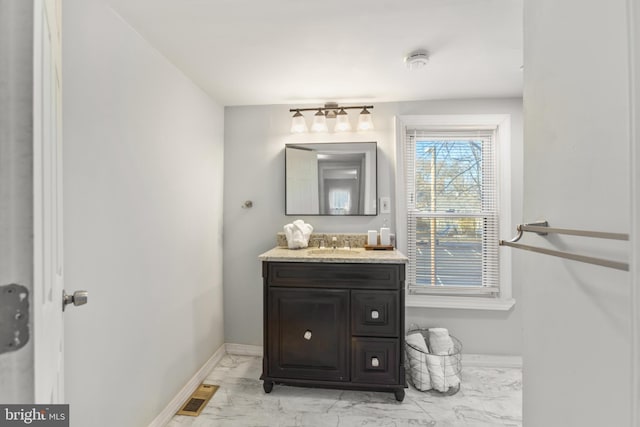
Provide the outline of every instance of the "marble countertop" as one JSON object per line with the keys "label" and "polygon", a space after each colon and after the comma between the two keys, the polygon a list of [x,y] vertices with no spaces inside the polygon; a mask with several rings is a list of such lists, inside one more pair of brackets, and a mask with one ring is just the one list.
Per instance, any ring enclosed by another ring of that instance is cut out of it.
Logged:
{"label": "marble countertop", "polygon": [[262,261],[295,262],[315,262],[338,263],[380,263],[405,264],[409,261],[406,256],[397,250],[366,250],[363,248],[355,248],[349,249],[339,248],[335,249],[327,248],[320,249],[316,247],[312,247],[301,249],[289,249],[286,247],[278,246],[262,254],[257,258]]}

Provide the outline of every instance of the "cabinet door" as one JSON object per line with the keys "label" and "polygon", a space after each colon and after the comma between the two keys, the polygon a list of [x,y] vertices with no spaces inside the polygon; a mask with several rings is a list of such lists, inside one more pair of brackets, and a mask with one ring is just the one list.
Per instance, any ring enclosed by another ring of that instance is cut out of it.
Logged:
{"label": "cabinet door", "polygon": [[348,327],[349,323],[348,314],[349,290],[271,288],[268,292],[269,303],[268,322],[268,354],[269,376],[273,377],[341,381],[349,381],[349,370],[348,355],[349,348]]}

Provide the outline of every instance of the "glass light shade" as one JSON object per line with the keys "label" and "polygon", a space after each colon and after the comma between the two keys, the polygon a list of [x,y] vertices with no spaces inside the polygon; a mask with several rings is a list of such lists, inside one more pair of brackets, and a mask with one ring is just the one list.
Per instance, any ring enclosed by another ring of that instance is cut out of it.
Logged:
{"label": "glass light shade", "polygon": [[360,131],[364,131],[373,130],[374,128],[370,112],[365,108],[364,108],[360,114],[359,116],[357,129]]}
{"label": "glass light shade", "polygon": [[291,133],[304,133],[308,131],[308,127],[305,120],[303,115],[298,111],[297,111],[292,118],[291,131]]}
{"label": "glass light shade", "polygon": [[320,109],[314,116],[312,125],[311,126],[311,131],[316,132],[328,132],[328,126],[327,128],[326,118],[324,114]]}
{"label": "glass light shade", "polygon": [[339,132],[350,131],[351,129],[351,124],[350,124],[348,115],[343,108],[337,113],[336,118],[336,122],[334,130],[335,132]]}

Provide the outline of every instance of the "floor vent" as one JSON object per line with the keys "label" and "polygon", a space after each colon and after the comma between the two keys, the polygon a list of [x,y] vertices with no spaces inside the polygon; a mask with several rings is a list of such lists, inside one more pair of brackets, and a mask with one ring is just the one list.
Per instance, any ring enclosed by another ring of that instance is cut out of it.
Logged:
{"label": "floor vent", "polygon": [[198,388],[188,399],[182,407],[176,414],[179,415],[198,416],[211,398],[219,388],[217,385],[201,384]]}

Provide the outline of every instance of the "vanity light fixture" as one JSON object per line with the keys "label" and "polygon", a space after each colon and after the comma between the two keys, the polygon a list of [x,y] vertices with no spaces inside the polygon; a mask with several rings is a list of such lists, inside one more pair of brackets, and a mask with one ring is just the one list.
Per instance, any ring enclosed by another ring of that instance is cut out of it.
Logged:
{"label": "vanity light fixture", "polygon": [[344,109],[345,108],[341,108],[339,112],[337,113],[336,118],[336,122],[334,130],[335,132],[339,132],[350,131],[351,129],[351,124],[350,124],[348,115]]}
{"label": "vanity light fixture", "polygon": [[348,114],[345,110],[352,109],[357,109],[361,110],[358,121],[357,131],[370,131],[374,129],[373,123],[369,109],[375,108],[369,105],[351,106],[340,106],[336,103],[326,103],[323,107],[290,109],[289,111],[294,113],[292,118],[291,133],[303,133],[308,131],[307,124],[301,111],[317,111],[314,115],[310,130],[313,132],[328,132],[327,119],[335,118],[336,120],[334,131],[339,132],[351,131],[352,129]]}
{"label": "vanity light fixture", "polygon": [[358,123],[358,130],[360,131],[364,131],[373,130],[373,123],[371,118],[371,114],[368,110],[366,106],[365,106],[361,112],[359,116]]}
{"label": "vanity light fixture", "polygon": [[311,127],[311,131],[316,132],[328,132],[328,128],[327,126],[325,113],[323,113],[321,109],[318,109],[318,112],[314,115],[313,122]]}
{"label": "vanity light fixture", "polygon": [[292,119],[291,132],[294,133],[304,133],[308,132],[308,127],[305,120],[303,115],[301,114],[299,110],[297,110]]}

